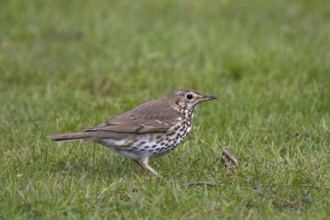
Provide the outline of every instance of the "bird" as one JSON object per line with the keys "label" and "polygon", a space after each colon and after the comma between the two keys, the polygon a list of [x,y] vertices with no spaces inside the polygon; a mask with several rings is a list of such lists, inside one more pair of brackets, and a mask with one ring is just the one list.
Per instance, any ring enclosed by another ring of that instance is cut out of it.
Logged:
{"label": "bird", "polygon": [[167,154],[177,148],[183,141],[191,130],[194,112],[198,104],[202,102],[216,99],[215,96],[201,93],[192,89],[177,89],[165,97],[146,102],[105,122],[105,123],[79,132],[60,134],[49,136],[49,140],[57,141],[79,140],[95,142],[111,149],[115,152],[132,159],[142,168],[157,176],[161,176],[148,164],[149,160]]}

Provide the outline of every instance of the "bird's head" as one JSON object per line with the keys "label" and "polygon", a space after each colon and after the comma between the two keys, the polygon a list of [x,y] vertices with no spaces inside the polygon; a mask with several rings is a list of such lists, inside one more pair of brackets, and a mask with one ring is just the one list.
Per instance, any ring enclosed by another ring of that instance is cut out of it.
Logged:
{"label": "bird's head", "polygon": [[212,95],[206,95],[191,89],[179,89],[174,91],[174,92],[167,96],[167,98],[169,102],[173,108],[180,111],[181,112],[187,110],[192,113],[197,105],[202,102],[216,99],[216,97]]}

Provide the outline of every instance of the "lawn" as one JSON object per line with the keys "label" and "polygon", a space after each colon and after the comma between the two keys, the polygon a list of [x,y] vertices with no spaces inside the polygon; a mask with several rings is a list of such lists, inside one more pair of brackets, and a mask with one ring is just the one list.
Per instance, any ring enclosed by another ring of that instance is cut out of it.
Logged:
{"label": "lawn", "polygon": [[[208,0],[162,1],[143,0],[139,1],[64,0],[52,1],[35,0],[27,1],[12,0],[2,2],[0,12],[0,132],[0,219],[222,219],[327,219],[330,215],[330,6],[327,0],[265,1],[261,0],[215,1]],[[195,113],[193,129],[184,143],[171,154],[151,161],[150,165],[165,178],[160,179],[142,170],[132,161],[114,153],[109,149],[96,144],[79,142],[54,143],[48,139],[48,135],[82,130],[99,124],[146,101],[162,97],[178,88],[190,88],[217,96],[217,100],[201,104]],[[226,148],[240,161],[237,171],[228,170],[221,162],[221,152]],[[215,185],[188,185],[197,182],[204,182]]]}

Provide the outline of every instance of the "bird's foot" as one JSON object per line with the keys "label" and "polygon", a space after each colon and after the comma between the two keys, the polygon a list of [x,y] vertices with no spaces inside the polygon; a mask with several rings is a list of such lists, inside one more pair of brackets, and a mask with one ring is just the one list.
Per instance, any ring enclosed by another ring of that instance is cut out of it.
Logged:
{"label": "bird's foot", "polygon": [[150,172],[154,175],[160,178],[164,178],[156,172],[153,168],[148,165],[149,158],[148,157],[144,157],[138,160],[134,160],[141,168]]}

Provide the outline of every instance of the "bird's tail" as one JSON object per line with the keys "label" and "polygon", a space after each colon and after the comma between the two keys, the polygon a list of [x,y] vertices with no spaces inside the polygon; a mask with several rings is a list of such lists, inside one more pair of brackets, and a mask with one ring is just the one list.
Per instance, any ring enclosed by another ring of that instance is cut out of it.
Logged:
{"label": "bird's tail", "polygon": [[90,134],[85,132],[78,132],[74,133],[60,134],[56,135],[48,136],[49,139],[55,141],[59,141],[76,140],[82,139],[84,140],[89,138],[90,136]]}

